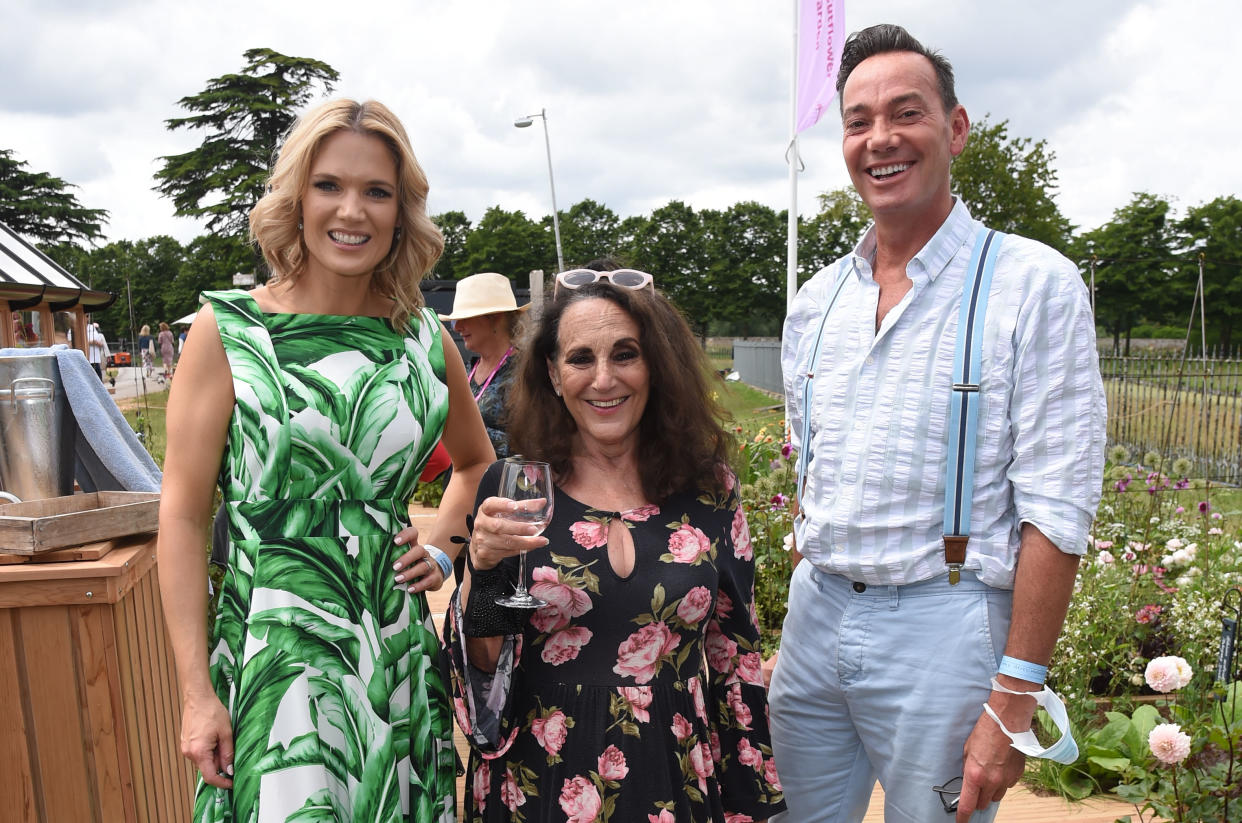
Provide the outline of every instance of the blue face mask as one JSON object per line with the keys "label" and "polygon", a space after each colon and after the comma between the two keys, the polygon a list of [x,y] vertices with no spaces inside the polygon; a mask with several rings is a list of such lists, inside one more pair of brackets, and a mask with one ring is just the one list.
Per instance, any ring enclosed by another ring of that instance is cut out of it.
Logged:
{"label": "blue face mask", "polygon": [[992,690],[1015,695],[1031,697],[1048,712],[1061,734],[1057,742],[1048,748],[1043,748],[1032,731],[1013,733],[1006,728],[988,704],[984,703],[984,710],[1010,739],[1012,747],[1028,756],[1047,759],[1066,765],[1074,763],[1078,758],[1079,751],[1076,743],[1070,732],[1068,716],[1063,702],[1051,689],[1045,686],[1040,692],[1019,692],[1002,687],[994,677],[991,682]]}

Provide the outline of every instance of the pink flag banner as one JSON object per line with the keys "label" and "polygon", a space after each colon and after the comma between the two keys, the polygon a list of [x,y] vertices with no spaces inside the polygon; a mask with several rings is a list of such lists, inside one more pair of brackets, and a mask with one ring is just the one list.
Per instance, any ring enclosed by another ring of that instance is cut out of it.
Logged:
{"label": "pink flag banner", "polygon": [[844,0],[800,0],[800,11],[798,37],[798,72],[796,102],[796,133],[800,132],[817,123],[828,109],[835,96],[835,83],[845,36]]}

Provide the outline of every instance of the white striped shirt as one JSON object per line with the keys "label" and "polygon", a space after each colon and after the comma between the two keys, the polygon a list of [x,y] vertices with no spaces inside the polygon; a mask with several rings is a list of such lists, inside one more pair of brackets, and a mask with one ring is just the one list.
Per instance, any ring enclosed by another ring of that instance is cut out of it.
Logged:
{"label": "white striped shirt", "polygon": [[[946,574],[942,537],[950,391],[961,298],[978,223],[959,200],[943,225],[905,270],[914,285],[875,329],[879,289],[872,272],[876,244],[873,226],[851,254],[813,276],[800,290],[785,323],[782,352],[787,415],[797,449],[802,449],[802,391],[822,314],[842,273],[846,280],[828,320],[810,402],[811,456],[796,535],[798,550],[821,570],[871,584],[907,584]],[[1106,412],[1087,290],[1076,267],[1051,247],[1011,234],[1003,240],[991,287],[984,329],[971,535],[964,567],[989,585],[1012,589],[1022,523],[1031,522],[1063,552],[1082,555],[1101,494]]]}

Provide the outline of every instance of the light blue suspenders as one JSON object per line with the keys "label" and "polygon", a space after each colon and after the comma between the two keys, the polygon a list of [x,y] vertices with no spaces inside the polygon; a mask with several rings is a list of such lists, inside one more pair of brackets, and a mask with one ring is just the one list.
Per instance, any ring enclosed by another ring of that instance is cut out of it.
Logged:
{"label": "light blue suspenders", "polygon": [[[970,531],[973,482],[977,436],[978,398],[984,323],[989,292],[995,265],[1004,234],[984,228],[977,235],[967,272],[974,275],[964,283],[954,361],[943,529],[946,564],[949,570],[949,582],[954,585],[959,581]],[[830,300],[822,315],[802,392],[803,416],[797,478],[797,498],[802,518],[802,499],[810,457],[811,404],[815,371],[819,364],[826,321],[843,288],[849,269],[847,261],[843,265]]]}

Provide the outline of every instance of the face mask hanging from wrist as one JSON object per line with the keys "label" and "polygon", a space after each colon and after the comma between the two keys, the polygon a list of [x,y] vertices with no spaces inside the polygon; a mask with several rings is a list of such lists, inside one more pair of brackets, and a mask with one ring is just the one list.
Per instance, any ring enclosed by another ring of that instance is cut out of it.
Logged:
{"label": "face mask hanging from wrist", "polygon": [[1070,724],[1065,706],[1061,699],[1047,686],[1037,692],[1023,692],[1011,690],[1001,686],[994,677],[991,682],[992,690],[1014,695],[1031,697],[1046,710],[1060,732],[1060,738],[1053,744],[1045,749],[1031,730],[1015,733],[1008,730],[988,704],[984,702],[983,707],[985,711],[1011,741],[1011,746],[1029,757],[1043,758],[1067,765],[1074,763],[1078,758],[1079,750],[1070,730]]}

